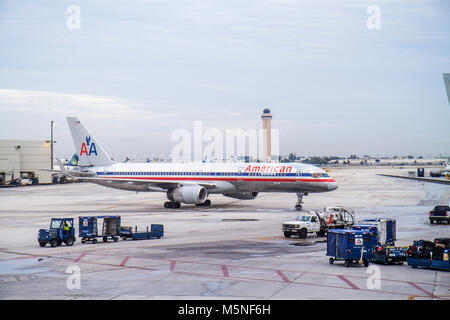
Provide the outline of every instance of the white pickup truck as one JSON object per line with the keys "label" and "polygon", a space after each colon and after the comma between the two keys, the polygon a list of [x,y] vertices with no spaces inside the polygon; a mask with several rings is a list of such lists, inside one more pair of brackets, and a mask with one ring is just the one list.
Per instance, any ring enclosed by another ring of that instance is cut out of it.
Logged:
{"label": "white pickup truck", "polygon": [[282,230],[285,237],[289,238],[292,235],[296,235],[302,238],[306,238],[309,233],[317,233],[318,236],[324,236],[328,229],[345,228],[354,224],[354,212],[351,212],[342,207],[327,207],[323,210],[317,211],[309,211],[304,214],[298,215],[295,220],[284,222],[282,226]]}
{"label": "white pickup truck", "polygon": [[315,211],[311,211],[305,214],[298,215],[295,220],[284,222],[282,226],[282,230],[285,237],[289,238],[291,235],[295,234],[302,238],[306,238],[308,233],[312,233],[316,232],[318,236],[322,236],[325,234],[325,230],[322,225],[319,215],[314,212]]}

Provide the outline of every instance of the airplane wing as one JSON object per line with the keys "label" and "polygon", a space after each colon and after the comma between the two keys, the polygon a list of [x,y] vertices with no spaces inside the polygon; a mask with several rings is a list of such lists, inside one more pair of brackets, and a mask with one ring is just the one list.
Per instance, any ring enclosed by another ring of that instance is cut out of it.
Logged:
{"label": "airplane wing", "polygon": [[55,173],[62,173],[62,170],[50,169],[34,169],[38,171],[43,171]]}
{"label": "airplane wing", "polygon": [[[61,173],[65,174],[68,173],[61,161],[60,159],[56,159],[57,162],[60,168],[59,170],[55,169],[38,169],[36,170],[49,172],[56,173]],[[70,176],[70,174],[67,175]]]}
{"label": "airplane wing", "polygon": [[62,163],[60,159],[56,159],[57,162],[61,170],[61,171],[64,175],[72,177],[70,173],[67,170]]}
{"label": "airplane wing", "polygon": [[380,174],[377,175],[381,176],[385,176],[390,177],[407,179],[419,181],[428,182],[433,183],[446,184],[450,185],[450,180],[443,178],[445,179],[435,178],[416,177],[403,176],[399,175]]}
{"label": "airplane wing", "polygon": [[60,173],[61,172],[67,177],[75,179],[81,179],[92,182],[102,182],[108,181],[118,183],[128,184],[128,185],[132,184],[142,186],[146,185],[150,191],[165,191],[176,188],[182,185],[191,184],[196,184],[204,187],[207,189],[214,189],[217,185],[213,183],[203,182],[187,182],[182,180],[178,181],[154,180],[147,180],[128,178],[114,178],[116,177],[101,178],[95,175],[95,173],[88,171],[81,171],[75,170],[70,172],[63,166],[61,161],[57,158],[57,162],[61,169]]}
{"label": "airplane wing", "polygon": [[214,189],[217,185],[213,183],[203,182],[187,182],[183,180],[177,181],[153,180],[145,180],[129,178],[125,179],[121,178],[101,178],[94,176],[89,176],[77,175],[76,177],[92,182],[111,181],[122,183],[141,185],[147,185],[150,190],[155,189],[152,191],[165,191],[169,189],[177,188],[181,185],[194,184],[202,186],[208,189]]}

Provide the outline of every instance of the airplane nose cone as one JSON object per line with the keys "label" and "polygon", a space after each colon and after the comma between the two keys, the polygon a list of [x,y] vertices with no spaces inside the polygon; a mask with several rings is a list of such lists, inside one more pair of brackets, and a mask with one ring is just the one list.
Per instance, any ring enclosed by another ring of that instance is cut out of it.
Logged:
{"label": "airplane nose cone", "polygon": [[329,182],[327,183],[327,187],[328,191],[330,191],[334,190],[338,188],[338,184],[334,181],[335,182]]}

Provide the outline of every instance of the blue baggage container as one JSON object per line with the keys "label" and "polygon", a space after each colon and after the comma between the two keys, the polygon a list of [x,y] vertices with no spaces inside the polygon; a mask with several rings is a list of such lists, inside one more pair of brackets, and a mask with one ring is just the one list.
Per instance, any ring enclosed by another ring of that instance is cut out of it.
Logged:
{"label": "blue baggage container", "polygon": [[[115,242],[119,241],[120,231],[121,216],[85,216],[83,217],[79,217],[79,235],[82,243],[86,243],[88,241],[95,243],[98,242],[97,238],[103,238],[103,242],[107,242],[108,238],[110,238]],[[98,220],[103,219],[102,231],[100,234],[98,231]]]}
{"label": "blue baggage container", "polygon": [[83,238],[87,237],[89,238],[98,236],[97,219],[96,217],[79,217],[79,237]]}
{"label": "blue baggage container", "polygon": [[363,232],[368,232],[369,238],[370,247],[373,248],[380,245],[378,238],[379,238],[378,230],[376,226],[371,225],[367,225],[357,224],[358,225],[353,225],[351,229],[356,230],[365,231]]}
{"label": "blue baggage container", "polygon": [[158,239],[162,237],[163,237],[164,233],[164,226],[160,224],[152,224],[151,226],[151,230],[150,237],[153,237]]}
{"label": "blue baggage container", "polygon": [[371,259],[371,243],[368,231],[341,229],[332,229],[327,232],[327,256],[330,256],[329,263],[332,264],[336,261],[344,261],[347,268],[353,263],[362,259],[365,266],[368,266],[369,262]]}
{"label": "blue baggage container", "polygon": [[372,227],[377,227],[377,242],[381,245],[394,245],[396,240],[396,219],[380,218],[375,219],[367,219],[360,221],[356,224],[362,230],[368,230]]}

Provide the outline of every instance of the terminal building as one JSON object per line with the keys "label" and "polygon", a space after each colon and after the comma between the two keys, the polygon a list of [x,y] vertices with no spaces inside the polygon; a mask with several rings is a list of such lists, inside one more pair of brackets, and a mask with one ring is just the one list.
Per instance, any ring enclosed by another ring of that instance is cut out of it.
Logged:
{"label": "terminal building", "polygon": [[49,171],[42,171],[38,169],[42,169],[51,170],[51,146],[50,141],[40,140],[0,140],[0,184],[8,184],[18,180],[23,184],[37,183],[42,184],[52,183],[52,173]]}

